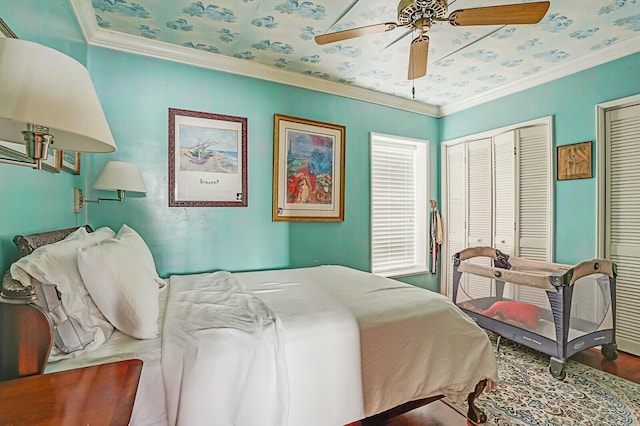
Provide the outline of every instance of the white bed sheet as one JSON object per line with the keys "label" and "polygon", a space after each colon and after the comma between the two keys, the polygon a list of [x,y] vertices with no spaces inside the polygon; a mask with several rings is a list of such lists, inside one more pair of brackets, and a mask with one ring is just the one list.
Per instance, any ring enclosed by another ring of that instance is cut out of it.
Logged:
{"label": "white bed sheet", "polygon": [[[498,380],[494,354],[485,332],[441,295],[399,282],[341,266],[320,266],[308,268],[260,271],[233,274],[245,287],[262,300],[275,312],[281,322],[285,337],[286,368],[289,379],[289,426],[337,426],[349,423],[391,408],[408,401],[442,394],[458,398],[466,397],[480,380],[488,379],[491,388]],[[161,338],[139,341],[117,331],[108,341],[96,350],[83,356],[47,364],[46,373],[124,359],[138,358],[144,361],[131,424],[136,426],[166,425],[168,417],[161,365]],[[168,286],[160,292],[160,308],[159,327],[162,334],[169,282]],[[428,305],[428,317],[424,316],[424,303]]]}
{"label": "white bed sheet", "polygon": [[94,350],[77,357],[48,363],[45,369],[45,373],[49,373],[129,359],[140,359],[144,361],[131,419],[131,424],[137,426],[167,426],[167,415],[165,395],[161,366],[161,336],[166,308],[167,292],[166,286],[159,291],[159,317],[158,321],[160,336],[154,339],[142,340],[136,339],[116,330],[106,342]]}
{"label": "white bed sheet", "polygon": [[309,269],[259,271],[234,274],[242,284],[265,302],[279,316],[285,336],[285,352],[289,382],[289,426],[330,426],[343,425],[364,418],[364,411],[361,380],[359,332],[357,322],[349,310],[329,296],[309,274]]}
{"label": "white bed sheet", "polygon": [[162,366],[169,424],[181,426],[217,425],[242,426],[286,426],[288,417],[288,384],[284,346],[279,319],[265,303],[241,285],[233,275],[227,272],[216,272],[170,277],[167,309],[162,337]]}

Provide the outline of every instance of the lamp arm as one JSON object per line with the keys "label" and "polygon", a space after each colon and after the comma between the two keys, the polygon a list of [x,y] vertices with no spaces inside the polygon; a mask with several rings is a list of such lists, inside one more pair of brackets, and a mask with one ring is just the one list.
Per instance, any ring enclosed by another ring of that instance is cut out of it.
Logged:
{"label": "lamp arm", "polygon": [[29,167],[36,170],[40,170],[41,168],[41,160],[39,159],[35,159],[34,162],[18,160],[0,157],[0,164],[8,164],[20,166]]}
{"label": "lamp arm", "polygon": [[125,197],[125,190],[117,190],[118,198],[103,198],[99,197],[95,200],[90,200],[85,197],[82,192],[81,188],[74,188],[74,212],[79,213],[86,203],[95,203],[99,204],[101,200],[102,201],[117,201],[122,202]]}

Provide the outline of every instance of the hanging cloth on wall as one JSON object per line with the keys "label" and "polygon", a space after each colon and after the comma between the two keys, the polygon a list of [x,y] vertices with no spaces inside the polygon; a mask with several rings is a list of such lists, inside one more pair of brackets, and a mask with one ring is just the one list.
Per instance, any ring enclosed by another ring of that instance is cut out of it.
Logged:
{"label": "hanging cloth on wall", "polygon": [[430,271],[433,275],[437,273],[437,264],[439,256],[440,245],[442,244],[443,238],[441,218],[436,207],[438,203],[434,200],[431,200],[432,211],[431,214],[431,224],[430,228],[431,233],[430,244]]}

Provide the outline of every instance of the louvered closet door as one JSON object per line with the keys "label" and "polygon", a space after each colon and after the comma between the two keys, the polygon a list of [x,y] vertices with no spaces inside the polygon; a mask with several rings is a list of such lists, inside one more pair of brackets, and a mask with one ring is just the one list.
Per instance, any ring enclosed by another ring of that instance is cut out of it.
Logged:
{"label": "louvered closet door", "polygon": [[453,271],[452,256],[466,247],[466,164],[465,157],[466,145],[462,143],[460,144],[447,147],[446,162],[446,180],[447,204],[446,209],[447,213],[444,225],[446,236],[446,242],[447,252],[442,264],[446,272],[446,287],[448,296],[452,298],[452,294],[453,279],[452,275]]}
{"label": "louvered closet door", "polygon": [[518,256],[536,260],[551,261],[549,246],[551,231],[549,220],[549,196],[551,192],[550,172],[551,166],[551,159],[549,153],[548,125],[518,129],[518,145],[517,149],[518,177],[517,209],[518,213],[517,231],[518,239],[517,244]]}
{"label": "louvered closet door", "polygon": [[[467,246],[492,246],[493,202],[492,171],[492,139],[488,138],[467,143],[467,236]],[[491,279],[473,275],[469,275],[467,281],[467,291],[473,298],[491,296]],[[490,265],[491,261],[487,258],[479,258],[470,260],[475,263]]]}
{"label": "louvered closet door", "polygon": [[[540,125],[517,130],[517,157],[516,161],[518,165],[516,207],[517,214],[516,231],[516,255],[532,260],[551,261],[550,243],[552,236],[552,229],[550,217],[550,195],[552,190],[550,144],[547,125]],[[517,286],[517,293],[518,299],[542,306],[548,306],[548,300],[544,292],[525,286]]]}
{"label": "louvered closet door", "polygon": [[637,105],[606,112],[606,125],[607,133],[605,166],[607,170],[606,177],[607,181],[606,190],[607,200],[606,219],[605,256],[617,264],[618,268],[616,301],[617,305],[616,340],[621,350],[640,355],[640,173],[638,159],[640,155],[640,106]]}
{"label": "louvered closet door", "polygon": [[[494,217],[493,222],[493,247],[507,254],[514,254],[514,239],[515,227],[514,208],[515,186],[515,131],[509,131],[493,138],[493,183],[494,187],[493,206]],[[513,298],[513,285],[506,283],[504,297]]]}

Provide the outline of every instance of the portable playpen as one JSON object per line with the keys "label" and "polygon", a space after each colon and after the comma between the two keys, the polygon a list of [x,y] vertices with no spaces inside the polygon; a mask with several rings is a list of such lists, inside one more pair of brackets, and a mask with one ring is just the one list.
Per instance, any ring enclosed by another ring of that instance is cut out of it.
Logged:
{"label": "portable playpen", "polygon": [[604,259],[594,259],[581,262],[575,265],[565,265],[510,256],[490,247],[470,247],[455,254],[453,260],[453,302],[469,315],[482,327],[500,336],[535,349],[550,356],[549,369],[554,378],[565,379],[567,359],[577,352],[600,345],[605,359],[612,360],[618,357],[615,339],[615,298],[616,264]]}

